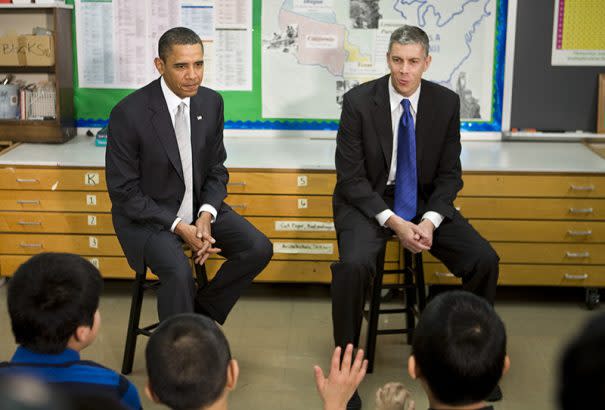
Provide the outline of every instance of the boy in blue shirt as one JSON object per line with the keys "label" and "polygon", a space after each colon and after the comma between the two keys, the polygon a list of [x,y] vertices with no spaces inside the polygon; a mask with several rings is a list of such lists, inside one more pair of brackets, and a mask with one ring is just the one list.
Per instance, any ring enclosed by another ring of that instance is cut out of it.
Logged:
{"label": "boy in blue shirt", "polygon": [[34,256],[20,266],[9,283],[7,299],[12,328],[16,343],[20,344],[10,362],[0,362],[0,374],[25,374],[36,377],[64,391],[69,395],[108,396],[116,398],[129,408],[137,410],[141,408],[140,398],[134,385],[123,376],[94,362],[80,359],[80,351],[92,344],[96,337],[101,323],[98,307],[103,284],[100,273],[91,263],[79,256],[65,253],[43,253]]}

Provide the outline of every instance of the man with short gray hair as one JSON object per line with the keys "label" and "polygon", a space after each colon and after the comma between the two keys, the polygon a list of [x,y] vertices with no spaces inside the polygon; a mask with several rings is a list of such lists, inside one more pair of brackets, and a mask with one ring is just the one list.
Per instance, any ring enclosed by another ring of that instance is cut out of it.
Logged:
{"label": "man with short gray hair", "polygon": [[[421,79],[431,64],[428,36],[421,28],[406,25],[392,32],[386,57],[390,74],[357,87],[344,94],[335,159],[337,182],[333,196],[334,221],[337,232],[340,260],[332,265],[332,309],[335,345],[343,347],[349,342],[358,347],[365,293],[371,277],[376,270],[377,257],[390,237],[396,235],[402,246],[414,253],[427,251],[444,263],[453,274],[462,279],[462,287],[494,303],[499,257],[490,245],[455,208],[453,202],[462,186],[460,156],[460,99],[454,92],[438,84]],[[361,400],[356,394],[348,405],[352,409],[361,409]]]}

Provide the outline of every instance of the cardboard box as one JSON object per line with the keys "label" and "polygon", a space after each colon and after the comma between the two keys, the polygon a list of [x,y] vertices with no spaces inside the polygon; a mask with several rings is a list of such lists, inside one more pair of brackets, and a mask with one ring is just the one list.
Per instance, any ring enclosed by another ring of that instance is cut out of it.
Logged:
{"label": "cardboard box", "polygon": [[18,52],[19,45],[18,44],[18,36],[14,35],[9,35],[7,36],[0,36],[0,66],[15,66],[20,65],[19,61]]}
{"label": "cardboard box", "polygon": [[51,66],[55,64],[54,44],[52,36],[22,35],[18,37],[19,51],[19,61],[21,65],[34,66]]}

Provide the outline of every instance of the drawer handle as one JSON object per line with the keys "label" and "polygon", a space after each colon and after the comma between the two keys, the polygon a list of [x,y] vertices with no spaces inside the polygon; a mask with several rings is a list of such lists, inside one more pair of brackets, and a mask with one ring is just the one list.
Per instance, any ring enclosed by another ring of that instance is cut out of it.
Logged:
{"label": "drawer handle", "polygon": [[588,236],[592,235],[592,230],[588,229],[590,230],[582,231],[568,230],[568,235],[573,236]]}
{"label": "drawer handle", "polygon": [[435,272],[434,275],[438,277],[455,277],[455,275],[449,272]]}
{"label": "drawer handle", "polygon": [[229,205],[233,208],[238,209],[246,209],[247,207],[247,205],[245,204],[235,204],[233,205]]}
{"label": "drawer handle", "polygon": [[18,178],[17,177],[16,182],[21,183],[39,183],[39,180],[34,178],[29,179],[25,178]]}
{"label": "drawer handle", "polygon": [[577,275],[565,273],[564,276],[565,279],[570,280],[585,280],[588,278],[588,274],[581,274]]}
{"label": "drawer handle", "polygon": [[40,204],[40,200],[17,200],[16,202],[19,204],[27,204],[38,205]]}
{"label": "drawer handle", "polygon": [[590,252],[586,251],[582,252],[576,252],[566,251],[566,254],[565,254],[567,258],[589,258],[590,256]]}
{"label": "drawer handle", "polygon": [[21,242],[20,245],[20,247],[25,248],[42,248],[43,246],[42,244],[38,243],[27,243]]}
{"label": "drawer handle", "polygon": [[588,208],[575,208],[571,207],[570,209],[569,207],[569,213],[574,214],[588,214],[593,213],[593,209],[592,207]]}
{"label": "drawer handle", "polygon": [[572,184],[571,183],[570,188],[572,191],[594,191],[595,188],[594,185],[586,185],[586,186]]}
{"label": "drawer handle", "polygon": [[244,187],[246,186],[246,182],[229,182],[228,181],[227,186],[239,186]]}
{"label": "drawer handle", "polygon": [[18,225],[29,226],[38,226],[42,224],[41,222],[37,221],[18,221]]}

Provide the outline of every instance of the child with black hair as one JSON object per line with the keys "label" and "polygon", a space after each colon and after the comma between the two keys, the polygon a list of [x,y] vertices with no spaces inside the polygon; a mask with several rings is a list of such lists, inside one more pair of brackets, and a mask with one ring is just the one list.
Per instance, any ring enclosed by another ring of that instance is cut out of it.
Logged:
{"label": "child with black hair", "polygon": [[426,306],[414,331],[411,355],[408,362],[408,372],[413,379],[420,379],[429,400],[430,409],[476,409],[486,410],[494,409],[485,402],[511,364],[506,353],[506,334],[504,325],[492,306],[484,299],[466,291],[450,291],[437,296]]}
{"label": "child with black hair", "polygon": [[[232,358],[228,342],[218,325],[212,319],[199,314],[185,313],[173,316],[163,321],[151,336],[146,348],[146,356],[148,379],[146,393],[154,402],[163,404],[173,409],[204,410],[228,410],[228,394],[235,389],[239,374],[238,362]],[[361,349],[353,356],[353,346],[349,344],[345,350],[342,365],[340,364],[341,350],[338,346],[332,356],[330,372],[326,378],[319,365],[314,367],[316,385],[325,410],[345,410],[346,405],[366,373],[367,361],[362,359],[364,354]]]}
{"label": "child with black hair", "polygon": [[94,362],[80,359],[80,352],[93,343],[99,330],[101,318],[98,308],[103,284],[100,273],[95,266],[80,256],[64,253],[42,253],[32,257],[18,268],[9,282],[7,295],[8,309],[15,341],[20,344],[10,362],[0,362],[0,375],[23,374],[36,377],[71,395],[77,394],[104,395],[115,398],[130,409],[141,409],[141,404],[137,390],[125,377]]}
{"label": "child with black hair", "polygon": [[558,395],[559,409],[564,410],[589,409],[605,409],[605,314],[601,313],[587,321],[583,328],[569,343],[565,348],[562,355],[559,368]]}

